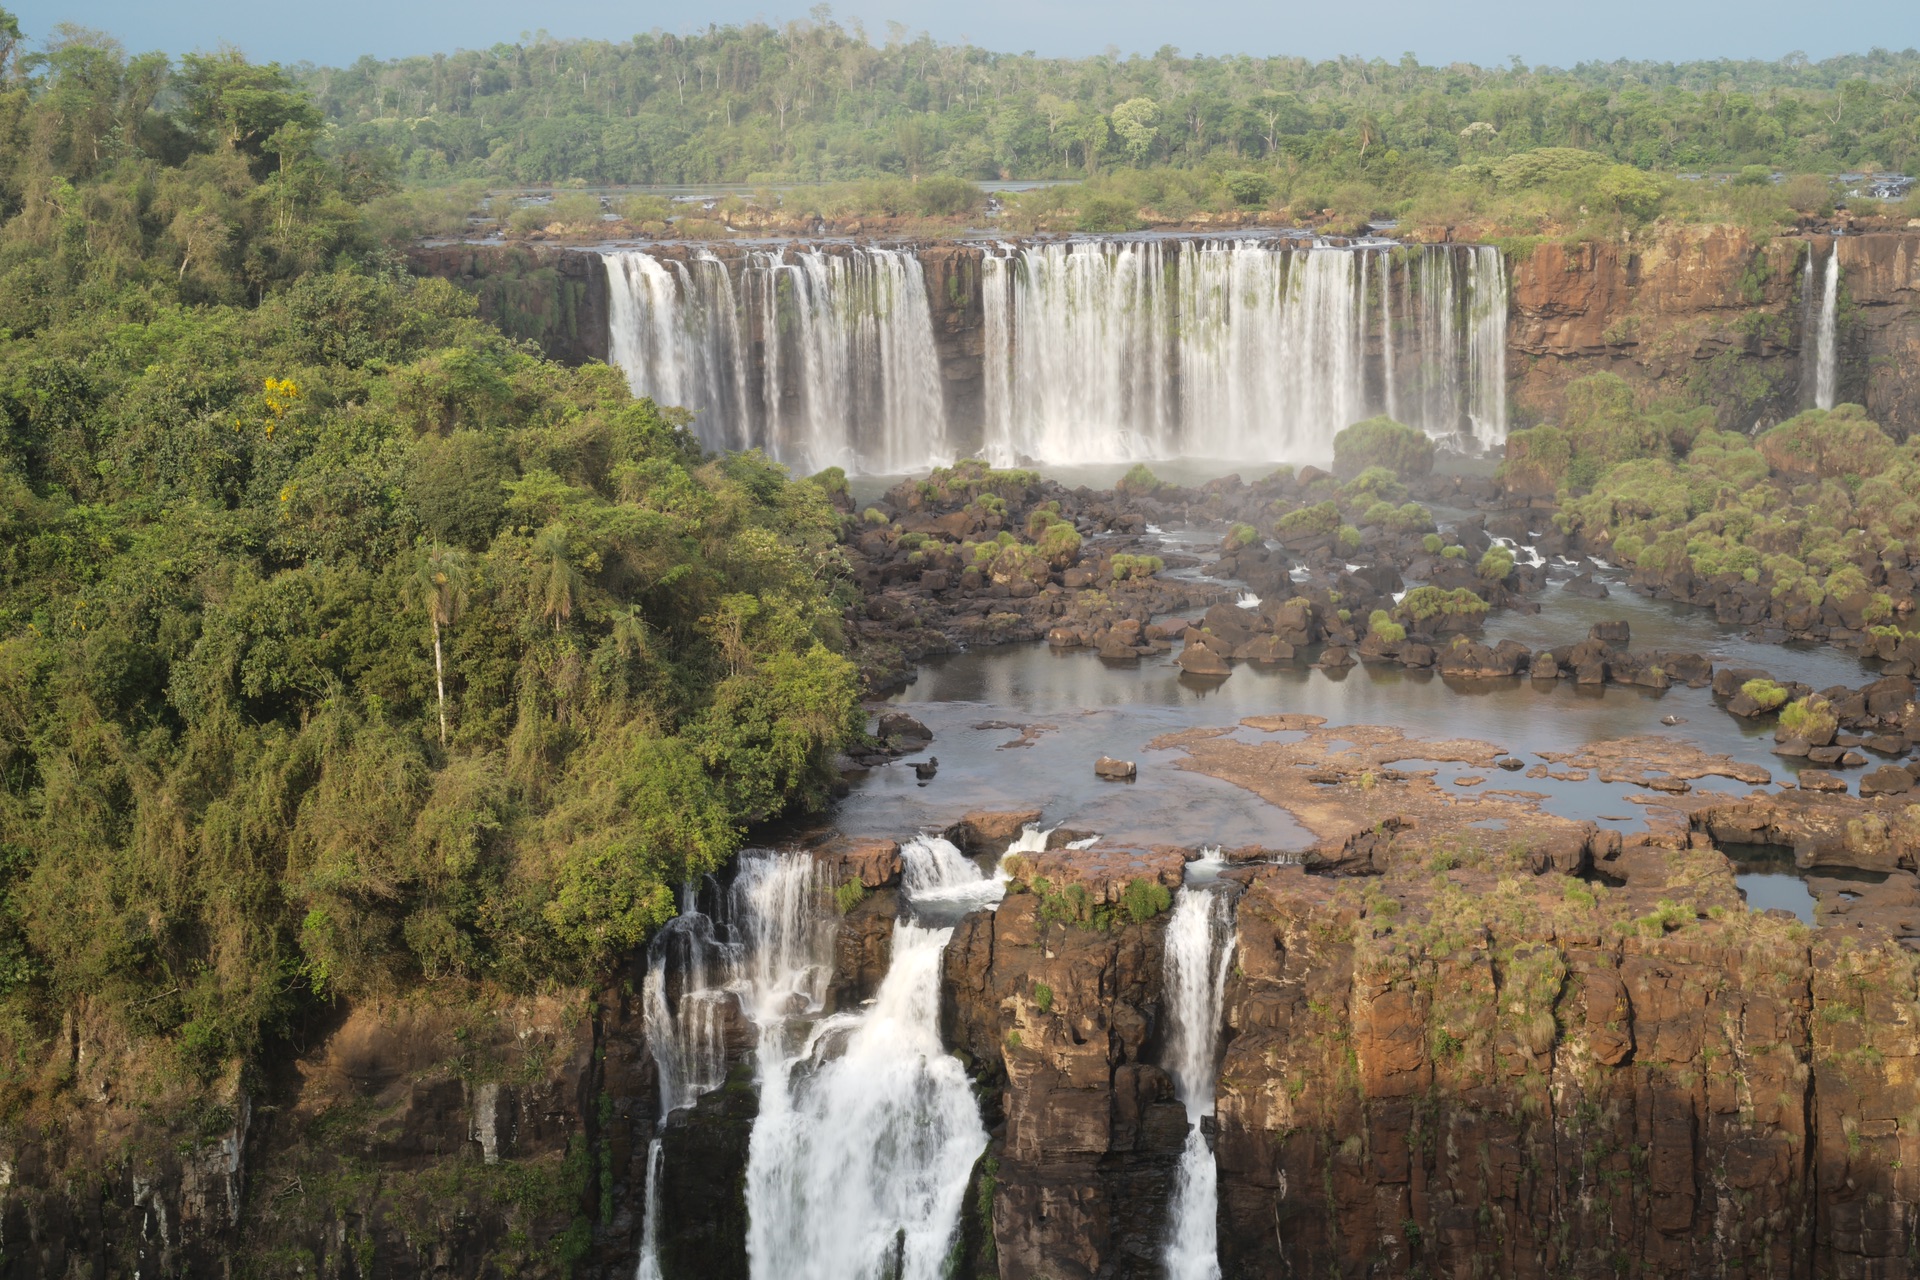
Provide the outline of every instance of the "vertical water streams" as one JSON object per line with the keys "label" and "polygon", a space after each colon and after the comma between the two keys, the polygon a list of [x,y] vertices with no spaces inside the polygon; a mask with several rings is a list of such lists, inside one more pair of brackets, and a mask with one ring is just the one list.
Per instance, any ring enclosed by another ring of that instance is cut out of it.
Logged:
{"label": "vertical water streams", "polygon": [[[889,970],[870,1006],[818,1019],[800,1042],[764,1049],[760,1057],[761,1109],[751,1137],[747,1179],[750,1266],[755,1280],[939,1280],[944,1271],[971,1171],[987,1139],[964,1067],[941,1043],[939,1024],[941,956],[953,930],[900,920],[893,928]],[[989,901],[997,885],[946,839],[922,836],[903,846],[904,888],[910,905],[925,900]]]}
{"label": "vertical water streams", "polygon": [[750,1265],[755,1280],[938,1280],[942,1275],[972,1168],[987,1139],[965,1070],[941,1043],[938,1029],[940,961],[951,930],[922,928],[902,921],[894,927],[890,968],[870,1008],[823,1018],[791,1053],[763,1053],[760,1114],[752,1132],[747,1178]]}
{"label": "vertical water streams", "polygon": [[[684,895],[680,914],[660,930],[651,943],[643,994],[645,1033],[659,1077],[661,1130],[672,1112],[690,1106],[724,1082],[728,1067],[723,1025],[735,1005],[753,1021],[763,1045],[782,1034],[789,1018],[820,1012],[830,968],[833,928],[826,888],[809,854],[751,849],[741,855],[733,884],[720,900],[716,918],[700,913],[692,891]],[[659,1280],[659,1190],[664,1171],[664,1147],[658,1131],[650,1144],[638,1280]]]}
{"label": "vertical water streams", "polygon": [[1174,1080],[1176,1095],[1185,1105],[1190,1126],[1177,1173],[1169,1212],[1170,1232],[1165,1257],[1169,1280],[1219,1280],[1217,1239],[1217,1164],[1202,1123],[1213,1113],[1223,993],[1233,950],[1232,900],[1224,889],[1191,887],[1180,889],[1165,934],[1165,993],[1170,1023],[1166,1066]]}
{"label": "vertical water streams", "polygon": [[803,472],[835,464],[856,471],[887,473],[929,467],[950,459],[942,388],[924,272],[911,250],[862,245],[837,251],[807,248],[752,252],[742,261],[737,282],[725,263],[707,251],[684,263],[636,250],[603,254],[609,285],[609,359],[625,372],[635,393],[694,410],[696,431],[708,448],[762,448]]}
{"label": "vertical water streams", "polygon": [[1508,289],[1504,260],[1499,250],[1489,246],[1472,247],[1468,300],[1468,325],[1469,341],[1467,417],[1474,446],[1488,448],[1505,441],[1507,433],[1506,376]]}
{"label": "vertical water streams", "polygon": [[1836,234],[1826,269],[1816,334],[1815,407],[1828,410],[1834,407],[1837,390],[1837,301],[1840,276],[1839,253],[1839,238]]}
{"label": "vertical water streams", "polygon": [[[761,1105],[749,1141],[746,1187],[749,1266],[755,1280],[936,1280],[943,1272],[971,1171],[987,1138],[965,1069],[940,1043],[939,1003],[941,956],[952,929],[903,920],[893,926],[891,963],[874,999],[863,1008],[826,1012],[838,916],[819,866],[808,853],[747,852],[711,920],[689,900],[653,942],[644,993],[647,1035],[659,1069],[663,1119],[725,1081],[724,1016],[735,1001],[758,1035],[753,1061]],[[925,898],[933,911],[989,904],[1004,887],[945,839],[921,836],[904,847],[904,890],[909,905]],[[669,1175],[659,1138],[651,1144],[638,1280],[660,1280],[661,1181]]]}
{"label": "vertical water streams", "polygon": [[1396,272],[1391,251],[1272,239],[1115,238],[987,247],[981,263],[979,421],[949,424],[925,272],[913,250],[874,246],[752,250],[732,269],[708,251],[683,262],[635,250],[607,253],[612,356],[638,392],[695,409],[695,429],[710,448],[760,447],[802,472],[830,465],[881,475],[924,469],[965,449],[1003,465],[1026,461],[1072,465],[1185,456],[1249,460],[1326,460],[1334,434],[1355,420],[1384,411],[1467,448],[1493,448],[1506,437],[1505,346],[1508,286],[1502,255],[1492,247],[1413,246]]}

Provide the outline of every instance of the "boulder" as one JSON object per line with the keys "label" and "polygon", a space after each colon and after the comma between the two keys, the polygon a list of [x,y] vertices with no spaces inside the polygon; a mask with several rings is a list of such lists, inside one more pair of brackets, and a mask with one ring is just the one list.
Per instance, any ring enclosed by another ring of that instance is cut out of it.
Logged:
{"label": "boulder", "polygon": [[1195,640],[1189,640],[1175,661],[1188,675],[1225,678],[1232,671],[1225,659],[1205,644]]}
{"label": "boulder", "polygon": [[1274,635],[1259,635],[1235,647],[1233,654],[1234,658],[1267,665],[1276,665],[1290,663],[1295,659],[1295,647]]}
{"label": "boulder", "polygon": [[1029,826],[1038,826],[1042,816],[1040,808],[1011,811],[974,811],[963,815],[961,819],[943,832],[944,837],[970,856],[999,855]]}
{"label": "boulder", "polygon": [[875,732],[877,738],[902,744],[911,742],[924,743],[931,742],[934,735],[925,725],[910,715],[900,712],[888,712],[880,716]]}
{"label": "boulder", "polygon": [[838,837],[816,847],[810,853],[824,875],[835,885],[856,881],[870,890],[899,885],[903,869],[900,843],[891,839],[867,837]]}
{"label": "boulder", "polygon": [[1607,598],[1611,593],[1606,584],[1595,580],[1589,573],[1581,573],[1563,585],[1562,589],[1567,595],[1588,599],[1598,599]]}
{"label": "boulder", "polygon": [[1097,777],[1108,780],[1121,781],[1133,781],[1137,775],[1137,768],[1134,762],[1121,760],[1103,755],[1095,762],[1094,771]]}
{"label": "boulder", "polygon": [[1590,630],[1590,639],[1596,640],[1615,645],[1622,645],[1630,642],[1630,628],[1628,622],[1623,619],[1595,623]]}
{"label": "boulder", "polygon": [[1893,765],[1885,765],[1865,775],[1860,779],[1859,792],[1862,797],[1905,794],[1914,787],[1914,778],[1907,770]]}
{"label": "boulder", "polygon": [[1768,672],[1755,668],[1722,668],[1715,671],[1712,678],[1712,686],[1715,697],[1732,698],[1738,696],[1743,685],[1752,680],[1768,678]]}

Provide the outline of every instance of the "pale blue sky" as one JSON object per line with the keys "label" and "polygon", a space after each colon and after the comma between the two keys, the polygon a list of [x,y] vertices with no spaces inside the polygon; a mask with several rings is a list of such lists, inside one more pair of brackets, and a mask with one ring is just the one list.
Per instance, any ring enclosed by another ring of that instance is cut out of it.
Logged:
{"label": "pale blue sky", "polygon": [[[1530,63],[1566,65],[1588,58],[1778,57],[1797,50],[1817,59],[1843,52],[1920,47],[1920,4],[1912,0],[1868,0],[1836,9],[1788,0],[1605,0],[1601,3],[1556,4],[1527,0],[1475,0],[1471,3],[1406,0],[1280,5],[1252,0],[988,0],[849,0],[833,7],[840,21],[862,20],[873,38],[884,39],[889,19],[950,42],[966,38],[990,48],[1058,55],[1096,54],[1111,45],[1125,52],[1150,52],[1167,43],[1193,53],[1293,54],[1321,58],[1346,53],[1394,58],[1411,49],[1425,62],[1503,62],[1516,53]],[[341,0],[296,4],[241,0],[2,0],[36,42],[62,21],[108,30],[135,52],[158,48],[174,54],[230,41],[257,59],[344,63],[365,52],[384,57],[483,46],[541,27],[558,36],[620,38],[655,29],[680,32],[757,18],[780,22],[805,15],[807,4],[725,0],[702,4],[593,0]]]}

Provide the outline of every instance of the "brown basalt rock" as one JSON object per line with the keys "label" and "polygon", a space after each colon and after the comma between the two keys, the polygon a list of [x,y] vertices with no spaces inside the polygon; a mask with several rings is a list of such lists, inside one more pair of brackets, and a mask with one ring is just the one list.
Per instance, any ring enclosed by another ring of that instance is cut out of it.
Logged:
{"label": "brown basalt rock", "polygon": [[837,837],[809,851],[833,884],[855,881],[870,889],[899,885],[902,872],[901,847],[898,841],[882,838],[860,837]]}
{"label": "brown basalt rock", "polygon": [[1002,1085],[995,1109],[1004,1114],[1004,1128],[989,1151],[999,1165],[992,1225],[999,1275],[1023,1277],[1146,1274],[1160,1263],[1172,1174],[1188,1128],[1184,1107],[1173,1099],[1171,1082],[1150,1058],[1149,1046],[1161,1015],[1162,920],[1102,931],[1042,919],[1036,895],[1015,892],[994,911],[974,913],[959,923],[943,958],[945,1034],[986,1081]]}
{"label": "brown basalt rock", "polygon": [[1040,809],[1009,811],[976,811],[967,813],[956,823],[944,830],[943,836],[970,856],[999,856],[1029,827],[1037,826],[1043,817]]}
{"label": "brown basalt rock", "polygon": [[1102,843],[1083,849],[1050,848],[1046,851],[1017,855],[1017,861],[1009,859],[1008,872],[1017,880],[1036,887],[1044,880],[1047,892],[1057,894],[1076,887],[1085,890],[1089,904],[1110,906],[1120,902],[1132,882],[1142,879],[1172,891],[1181,885],[1189,854],[1186,850],[1168,847],[1140,849]]}
{"label": "brown basalt rock", "polygon": [[1225,677],[1231,674],[1231,669],[1226,660],[1208,645],[1190,638],[1175,661],[1189,675],[1212,677]]}
{"label": "brown basalt rock", "polygon": [[[1841,1005],[1844,976],[1823,986],[1802,925],[1731,910],[1716,922],[1689,910],[1669,925],[1616,930],[1606,922],[1648,909],[1711,868],[1716,852],[1637,844],[1612,867],[1626,883],[1588,917],[1561,912],[1558,886],[1530,880],[1505,891],[1537,905],[1475,910],[1471,897],[1492,882],[1458,870],[1452,896],[1428,898],[1430,878],[1339,883],[1283,867],[1234,870],[1249,886],[1239,905],[1218,1116],[1222,1269],[1235,1276],[1336,1273],[1351,1240],[1385,1249],[1385,1274],[1464,1274],[1481,1264],[1518,1277],[1604,1277],[1623,1255],[1662,1275],[1688,1275],[1732,1247],[1757,1262],[1748,1275],[1790,1275],[1814,1220],[1846,1195],[1830,1191],[1850,1144],[1836,1140],[1817,1171],[1802,1163],[1827,1076],[1836,1072],[1827,1124],[1905,1100],[1914,1090],[1873,1054],[1849,1056],[1837,1037],[1825,1069],[1815,1035],[1861,1024],[1820,1012]],[[1560,1190],[1532,1172],[1575,1158],[1626,1171],[1638,1144],[1644,1193],[1608,1203]],[[1896,1231],[1871,1240],[1835,1232],[1821,1256],[1840,1269],[1849,1249],[1891,1265],[1903,1247]],[[1891,1203],[1896,1159],[1851,1145]],[[1891,1055],[1904,1032],[1868,1014],[1877,1054]],[[1885,986],[1912,999],[1911,961]],[[1876,1203],[1866,1223],[1899,1221]],[[1725,862],[1712,875],[1730,891]],[[1741,1061],[1738,1075],[1713,1064]]]}

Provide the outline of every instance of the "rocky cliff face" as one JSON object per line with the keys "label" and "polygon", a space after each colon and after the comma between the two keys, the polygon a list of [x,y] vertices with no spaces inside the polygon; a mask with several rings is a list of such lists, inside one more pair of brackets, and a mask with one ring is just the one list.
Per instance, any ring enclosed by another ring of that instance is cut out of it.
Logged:
{"label": "rocky cliff face", "polygon": [[1164,1243],[1170,1181],[1187,1129],[1184,1107],[1174,1100],[1172,1081],[1153,1059],[1164,1028],[1160,1011],[1161,929],[1155,924],[1131,925],[1109,933],[1045,918],[1039,896],[1025,892],[1011,896],[996,912],[969,915],[956,930],[945,957],[949,1037],[989,1087],[999,1123],[987,1157],[995,1167],[990,1216],[993,1265],[985,1273],[1011,1280],[1086,1280],[1095,1276],[1152,1274]]}
{"label": "rocky cliff face", "polygon": [[1682,838],[1678,847],[1629,849],[1625,918],[1598,926],[1562,877],[1478,887],[1479,907],[1411,891],[1402,909],[1286,867],[1254,874],[1239,909],[1238,966],[1229,987],[1230,1044],[1221,1073],[1222,1262],[1226,1276],[1503,1274],[1523,1277],[1620,1275],[1855,1276],[1912,1274],[1919,1180],[1912,1170],[1915,963],[1898,946],[1856,946],[1778,918],[1714,911],[1704,898],[1689,902],[1677,932],[1631,912],[1697,890],[1717,853]]}
{"label": "rocky cliff face", "polygon": [[1559,413],[1566,382],[1601,369],[1619,374],[1651,395],[1696,397],[1721,409],[1722,426],[1739,429],[1778,422],[1812,404],[1811,358],[1822,273],[1837,244],[1842,278],[1838,313],[1839,401],[1864,404],[1875,419],[1901,436],[1920,426],[1920,235],[1896,233],[1757,240],[1738,228],[1676,228],[1642,245],[1543,242],[1519,253],[1512,266],[1509,372],[1515,414],[1524,421],[1550,420]]}
{"label": "rocky cliff face", "polygon": [[481,315],[511,336],[536,343],[548,357],[570,365],[609,359],[608,282],[600,257],[597,253],[549,247],[490,244],[446,244],[416,247],[409,255],[409,267],[417,275],[448,280],[476,296]]}
{"label": "rocky cliff face", "polygon": [[[1218,1084],[1219,1254],[1228,1280],[1316,1275],[1894,1277],[1920,1272],[1920,960],[1902,942],[1920,932],[1920,879],[1896,870],[1857,921],[1839,881],[1823,929],[1741,909],[1728,863],[1704,830],[1616,840],[1576,876],[1515,851],[1404,828],[1365,865],[1248,866],[1225,873],[1238,909]],[[636,1264],[657,1098],[631,976],[597,998],[370,1003],[313,1032],[311,1047],[219,1105],[167,1117],[114,1103],[124,1059],[81,1035],[73,1095],[60,1122],[19,1129],[6,1147],[5,1276],[630,1277]],[[1180,850],[1031,855],[1002,905],[962,919],[943,958],[943,1031],[976,1077],[990,1136],[961,1220],[955,1273],[976,1280],[1115,1280],[1161,1276],[1172,1185],[1188,1121],[1165,1070],[1164,914],[1132,918],[1127,888],[1179,883]],[[732,1076],[666,1127],[659,1258],[669,1278],[748,1276],[744,1175],[756,1101],[746,1037],[729,1037]],[[859,880],[870,892],[840,918],[831,999],[863,1000],[884,973],[901,863],[892,841],[838,841],[817,850],[836,882]],[[993,855],[1030,815],[975,815],[948,833],[967,849]]]}

